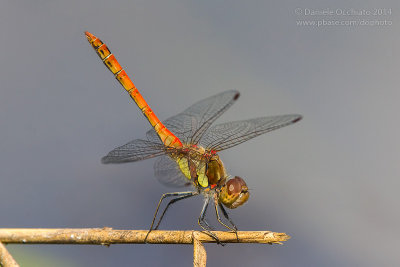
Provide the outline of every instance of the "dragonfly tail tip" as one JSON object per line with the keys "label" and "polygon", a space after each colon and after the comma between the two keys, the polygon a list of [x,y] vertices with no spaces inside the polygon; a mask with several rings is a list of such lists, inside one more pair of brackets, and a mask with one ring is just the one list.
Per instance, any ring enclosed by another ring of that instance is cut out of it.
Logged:
{"label": "dragonfly tail tip", "polygon": [[85,31],[85,36],[86,36],[88,40],[93,40],[97,38],[94,36],[94,35],[87,31]]}

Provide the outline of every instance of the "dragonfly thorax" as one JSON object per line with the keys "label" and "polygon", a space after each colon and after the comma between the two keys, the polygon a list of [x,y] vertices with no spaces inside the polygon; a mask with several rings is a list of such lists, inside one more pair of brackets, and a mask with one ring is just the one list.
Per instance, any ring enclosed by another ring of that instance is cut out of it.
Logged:
{"label": "dragonfly thorax", "polygon": [[179,165],[183,173],[202,191],[216,190],[218,193],[218,200],[228,208],[233,209],[243,205],[248,200],[249,196],[248,188],[244,180],[237,176],[231,179],[227,180],[228,175],[226,171],[223,163],[215,151],[205,149],[201,146],[197,145],[185,145],[183,150],[184,152],[178,165]]}
{"label": "dragonfly thorax", "polygon": [[204,147],[197,145],[185,145],[179,152],[174,155],[171,155],[176,161],[180,169],[185,176],[187,178],[198,188],[201,190],[207,188],[213,189],[225,183],[227,175],[224,165],[217,154],[215,152],[206,150]]}

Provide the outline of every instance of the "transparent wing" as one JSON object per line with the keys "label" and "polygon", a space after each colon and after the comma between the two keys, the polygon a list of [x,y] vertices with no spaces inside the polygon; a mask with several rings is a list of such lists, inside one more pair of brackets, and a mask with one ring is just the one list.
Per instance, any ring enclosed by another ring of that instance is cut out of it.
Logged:
{"label": "transparent wing", "polygon": [[186,178],[179,168],[176,162],[169,157],[170,156],[165,155],[157,159],[154,165],[155,175],[158,180],[163,184],[170,187],[183,187],[192,185],[189,179]]}
{"label": "transparent wing", "polygon": [[110,152],[104,157],[102,159],[102,163],[106,164],[111,163],[121,163],[138,161],[158,156],[165,154],[166,152],[164,145],[160,143],[151,142],[146,140],[136,139],[122,146],[116,148]]}
{"label": "transparent wing", "polygon": [[[164,121],[165,126],[173,133],[184,143],[197,144],[205,132],[215,120],[225,112],[239,97],[239,91],[231,90],[207,98],[196,103],[182,112]],[[153,142],[159,139],[153,128],[147,132],[147,139]]]}
{"label": "transparent wing", "polygon": [[240,121],[229,122],[216,125],[211,127],[204,136],[201,141],[201,145],[209,149],[220,151],[237,145],[257,136],[282,127],[290,125],[300,120],[303,116],[295,114],[284,115],[265,117],[258,118]]}

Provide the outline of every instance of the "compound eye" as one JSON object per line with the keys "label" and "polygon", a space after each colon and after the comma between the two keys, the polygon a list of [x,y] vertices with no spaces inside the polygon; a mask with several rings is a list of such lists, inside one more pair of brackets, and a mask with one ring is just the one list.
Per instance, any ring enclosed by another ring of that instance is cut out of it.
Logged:
{"label": "compound eye", "polygon": [[229,180],[226,185],[228,190],[228,194],[230,195],[235,194],[233,195],[238,194],[242,192],[243,186],[245,186],[246,185],[243,179],[237,176],[235,176],[235,177]]}
{"label": "compound eye", "polygon": [[249,197],[249,193],[248,188],[246,184],[242,178],[236,176],[236,177],[233,178],[227,181],[225,185],[222,188],[219,196],[219,200],[227,207],[231,209],[237,208],[238,207],[242,205],[247,201]]}

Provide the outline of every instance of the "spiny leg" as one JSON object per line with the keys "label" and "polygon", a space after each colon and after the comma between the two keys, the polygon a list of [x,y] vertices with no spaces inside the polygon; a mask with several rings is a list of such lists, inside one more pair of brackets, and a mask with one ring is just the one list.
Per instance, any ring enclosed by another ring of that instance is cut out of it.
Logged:
{"label": "spiny leg", "polygon": [[207,219],[204,218],[202,221],[207,228],[208,229],[211,231],[214,231],[216,229],[208,223]]}
{"label": "spiny leg", "polygon": [[236,232],[236,230],[227,225],[221,220],[218,209],[218,207],[216,204],[215,209],[216,215],[218,222],[226,228],[233,232]]}
{"label": "spiny leg", "polygon": [[161,198],[160,199],[155,212],[150,228],[144,240],[145,244],[148,237],[148,236],[153,229],[154,222],[155,222],[158,211],[161,204],[164,199],[168,197],[175,197],[173,196],[181,197],[193,194],[193,192],[191,191],[187,192],[179,192],[167,193],[163,194]]}
{"label": "spiny leg", "polygon": [[[221,219],[219,214],[218,207],[219,205],[218,200],[215,200],[214,203],[215,210],[217,219],[219,223],[225,227],[233,232],[235,232],[235,229],[233,229],[224,223]],[[227,213],[226,215],[224,213],[225,218],[226,217]]]}
{"label": "spiny leg", "polygon": [[157,230],[166,212],[170,206],[178,201],[191,197],[195,196],[199,194],[198,192],[191,192],[191,194],[184,195],[171,200],[170,201],[164,209],[164,210],[161,216],[160,217],[158,222],[156,226],[153,230]]}
{"label": "spiny leg", "polygon": [[224,216],[229,222],[231,224],[235,231],[237,231],[237,227],[236,226],[233,222],[229,216],[227,212],[221,203],[219,203],[219,206],[222,211]]}
{"label": "spiny leg", "polygon": [[219,208],[221,209],[224,216],[229,222],[233,228],[229,227],[220,220],[220,216],[219,215],[217,206],[215,206],[217,218],[220,223],[232,231],[236,234],[237,241],[239,241],[238,235],[237,232],[237,228],[235,224],[233,222],[229,216],[227,212],[221,203],[218,203]]}
{"label": "spiny leg", "polygon": [[[236,226],[230,218],[227,212],[223,206],[219,201],[218,199],[218,195],[214,195],[214,205],[217,219],[219,223],[225,227],[233,232],[235,232],[237,237],[237,228]],[[224,216],[229,222],[232,227],[229,226],[221,220],[221,218],[219,214],[218,207],[222,210]]]}
{"label": "spiny leg", "polygon": [[220,242],[217,236],[213,233],[210,231],[212,230],[210,226],[205,220],[204,218],[207,210],[210,198],[205,198],[205,201],[199,218],[198,219],[198,223],[199,225],[205,232],[207,234],[216,240],[217,243],[223,245],[224,247],[224,244]]}

